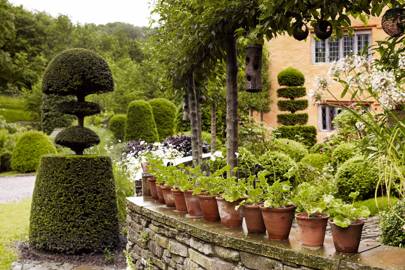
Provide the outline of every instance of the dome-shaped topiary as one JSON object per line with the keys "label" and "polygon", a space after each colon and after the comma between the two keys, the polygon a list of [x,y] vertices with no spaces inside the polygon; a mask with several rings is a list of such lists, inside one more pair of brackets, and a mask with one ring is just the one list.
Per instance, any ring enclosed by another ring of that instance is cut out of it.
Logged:
{"label": "dome-shaped topiary", "polygon": [[122,141],[125,139],[125,134],[126,124],[127,118],[125,114],[116,114],[109,119],[108,127],[111,131],[116,139]]}
{"label": "dome-shaped topiary", "polygon": [[286,86],[300,86],[304,85],[305,81],[305,78],[303,73],[297,69],[296,69],[292,67],[288,67],[280,72],[277,77],[279,85]]}
{"label": "dome-shaped topiary", "polygon": [[159,139],[155,121],[151,105],[147,102],[143,100],[136,100],[138,101],[133,101],[128,105],[127,120],[125,138],[127,141],[134,140],[142,140],[148,142],[154,142],[159,141]]}
{"label": "dome-shaped topiary", "polygon": [[99,55],[87,49],[76,48],[64,51],[55,57],[49,64],[45,71],[43,78],[43,92],[46,94],[51,94],[63,96],[67,95],[80,96],[84,96],[95,93],[100,93],[112,91],[114,86],[111,71],[106,61]]}
{"label": "dome-shaped topiary", "polygon": [[337,195],[344,200],[349,201],[352,199],[349,196],[351,192],[359,192],[358,200],[362,200],[374,197],[374,193],[379,176],[377,167],[369,161],[362,156],[357,156],[348,160],[341,165],[338,170],[336,174]]}
{"label": "dome-shaped topiary", "polygon": [[12,153],[11,166],[13,170],[20,172],[32,172],[36,170],[38,166],[41,156],[48,154],[56,153],[56,149],[54,145],[51,141],[46,134],[38,131],[28,131],[23,134],[18,140],[14,149]]}
{"label": "dome-shaped topiary", "polygon": [[293,140],[287,139],[275,139],[272,143],[270,148],[274,151],[282,152],[286,154],[296,161],[297,161],[301,160],[304,156],[308,154],[308,150],[306,149],[305,145],[299,142]]}
{"label": "dome-shaped topiary", "polygon": [[332,153],[332,164],[337,167],[344,163],[346,161],[355,156],[358,152],[356,146],[352,143],[342,143],[335,148]]}
{"label": "dome-shaped topiary", "polygon": [[162,141],[168,137],[174,134],[175,125],[176,111],[177,109],[174,103],[164,98],[156,98],[148,101],[152,108],[158,134],[160,140]]}
{"label": "dome-shaped topiary", "polygon": [[38,171],[32,201],[29,237],[30,245],[35,248],[54,252],[74,254],[85,252],[101,252],[107,249],[112,249],[117,246],[119,237],[118,214],[116,199],[115,186],[110,157],[87,155],[72,155],[62,156],[50,155],[42,158]]}
{"label": "dome-shaped topiary", "polygon": [[319,170],[322,170],[326,165],[329,161],[329,157],[325,154],[314,153],[310,153],[310,154],[305,155],[301,160],[300,162],[311,166]]}
{"label": "dome-shaped topiary", "polygon": [[295,161],[286,154],[281,152],[273,151],[268,151],[263,155],[259,158],[259,162],[263,169],[269,171],[269,179],[273,181],[282,180],[280,181],[290,180],[285,175],[290,169],[296,165]]}

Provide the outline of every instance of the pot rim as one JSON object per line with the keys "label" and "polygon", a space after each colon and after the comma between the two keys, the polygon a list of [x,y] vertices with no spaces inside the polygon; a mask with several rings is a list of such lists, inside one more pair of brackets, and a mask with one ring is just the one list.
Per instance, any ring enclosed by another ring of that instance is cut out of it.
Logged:
{"label": "pot rim", "polygon": [[223,198],[220,196],[215,196],[216,200],[223,201],[224,201],[231,204],[236,203],[240,203],[243,199],[244,198],[240,198],[232,202],[227,201]]}
{"label": "pot rim", "polygon": [[308,213],[304,212],[298,212],[300,213],[296,213],[295,216],[297,219],[308,220],[316,220],[325,219],[329,219],[329,215],[325,213],[316,213],[316,216],[308,216]]}
{"label": "pot rim", "polygon": [[171,192],[172,187],[169,186],[164,184],[165,185],[161,185],[161,188],[164,190],[170,190]]}
{"label": "pot rim", "polygon": [[[365,220],[363,219],[357,219],[359,220],[352,221],[350,225],[349,226],[349,227],[352,226],[360,226],[365,224]],[[347,229],[348,227],[344,228],[337,225],[333,222],[333,219],[329,220],[329,222],[330,224],[343,229]]]}
{"label": "pot rim", "polygon": [[179,189],[175,188],[172,188],[171,191],[177,193],[185,193]]}
{"label": "pot rim", "polygon": [[215,199],[215,196],[214,195],[202,194],[198,194],[197,197],[205,199]]}
{"label": "pot rim", "polygon": [[296,208],[296,206],[294,205],[290,205],[283,207],[265,207],[263,206],[265,205],[261,206],[260,207],[261,210],[270,211],[279,211],[292,210]]}
{"label": "pot rim", "polygon": [[245,208],[254,209],[258,209],[256,208],[260,209],[263,205],[263,203],[259,203],[261,204],[246,204],[242,206]]}

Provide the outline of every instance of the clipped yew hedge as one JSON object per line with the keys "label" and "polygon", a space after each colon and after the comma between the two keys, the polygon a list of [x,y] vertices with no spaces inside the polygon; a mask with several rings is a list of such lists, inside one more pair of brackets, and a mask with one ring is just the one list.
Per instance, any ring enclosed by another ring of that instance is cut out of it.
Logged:
{"label": "clipped yew hedge", "polygon": [[156,98],[149,101],[150,106],[151,105],[155,121],[158,134],[160,141],[162,141],[168,137],[173,136],[175,131],[175,124],[176,112],[177,110],[176,105],[167,99],[163,98]]}
{"label": "clipped yew hedge", "polygon": [[278,114],[277,116],[277,120],[279,124],[286,125],[304,125],[307,123],[308,119],[308,114],[306,113],[299,113],[297,114]]}
{"label": "clipped yew hedge", "polygon": [[288,67],[280,72],[277,77],[279,85],[286,86],[300,86],[304,85],[305,81],[305,78],[303,73],[297,69],[296,69],[292,67]]}
{"label": "clipped yew hedge", "polygon": [[302,143],[308,147],[312,147],[317,141],[317,132],[316,127],[312,126],[304,125],[300,125],[298,126],[281,126],[276,129],[276,130],[272,132],[275,134],[276,138],[285,138],[301,142]]}
{"label": "clipped yew hedge", "polygon": [[108,127],[111,131],[116,139],[122,141],[125,139],[125,133],[127,118],[125,114],[116,114],[110,118],[108,125]]}
{"label": "clipped yew hedge", "polygon": [[16,144],[15,148],[13,150],[11,160],[11,169],[23,173],[36,171],[41,158],[43,155],[56,153],[56,149],[54,145],[47,135],[42,132],[36,131],[28,131],[23,134],[19,139]]}
{"label": "clipped yew hedge", "polygon": [[277,91],[277,96],[280,97],[290,99],[292,99],[306,96],[306,88],[302,86],[290,86],[292,87],[280,88]]}
{"label": "clipped yew hedge", "polygon": [[280,111],[289,111],[293,113],[300,110],[305,110],[308,106],[308,100],[279,100],[277,104]]}
{"label": "clipped yew hedge", "polygon": [[115,186],[110,158],[104,156],[82,155],[73,155],[61,156],[52,155],[43,157],[37,175],[32,201],[29,236],[30,245],[35,248],[59,253],[76,254],[87,252],[99,252],[116,247],[119,241],[118,215],[115,192]]}
{"label": "clipped yew hedge", "polygon": [[137,100],[131,102],[128,107],[126,128],[125,135],[125,141],[136,140],[142,140],[150,143],[159,141],[159,139],[155,121],[151,105],[147,102],[143,100]]}

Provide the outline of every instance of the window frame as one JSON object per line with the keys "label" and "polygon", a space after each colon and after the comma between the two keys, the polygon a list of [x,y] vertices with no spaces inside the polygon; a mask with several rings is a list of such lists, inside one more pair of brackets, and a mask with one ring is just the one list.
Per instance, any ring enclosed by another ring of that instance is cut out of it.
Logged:
{"label": "window frame", "polygon": [[[333,119],[344,110],[344,108],[340,106],[328,104],[319,104],[318,107],[318,127],[319,131],[324,132],[332,132],[337,129],[334,127],[333,126]],[[326,108],[326,122],[327,128],[325,129],[323,128],[323,124],[322,109],[325,108]],[[331,116],[331,108],[334,108],[335,110],[335,114],[332,120],[331,119],[330,114]]]}
{"label": "window frame", "polygon": [[[311,38],[312,44],[311,48],[312,64],[329,64],[334,62],[335,61],[330,61],[330,54],[329,52],[330,48],[329,44],[330,38],[328,38],[325,42],[325,62],[316,62],[316,41],[317,41],[314,35],[313,34]],[[354,54],[358,54],[359,53],[358,46],[358,35],[362,35],[367,34],[368,36],[368,42],[369,46],[371,46],[372,38],[372,31],[370,30],[362,30],[360,31],[355,31],[355,32],[353,36],[353,48]],[[339,58],[337,59],[342,59],[344,56],[344,39],[342,36],[339,40]],[[371,51],[369,47],[369,58],[371,58]]]}

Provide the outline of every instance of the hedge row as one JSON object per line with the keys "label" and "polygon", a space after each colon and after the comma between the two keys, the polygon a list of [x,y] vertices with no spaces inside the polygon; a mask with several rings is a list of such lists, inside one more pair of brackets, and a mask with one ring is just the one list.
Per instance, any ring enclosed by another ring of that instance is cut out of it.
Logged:
{"label": "hedge row", "polygon": [[300,126],[281,126],[277,128],[274,132],[275,136],[278,138],[285,138],[301,142],[309,147],[313,146],[316,142],[317,141],[316,137],[317,131],[315,127],[313,126],[302,125]]}
{"label": "hedge row", "polygon": [[308,119],[308,114],[306,113],[302,113],[300,114],[278,114],[277,116],[277,120],[279,124],[286,125],[303,125],[307,123]]}

